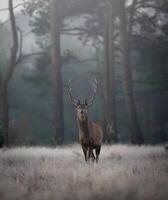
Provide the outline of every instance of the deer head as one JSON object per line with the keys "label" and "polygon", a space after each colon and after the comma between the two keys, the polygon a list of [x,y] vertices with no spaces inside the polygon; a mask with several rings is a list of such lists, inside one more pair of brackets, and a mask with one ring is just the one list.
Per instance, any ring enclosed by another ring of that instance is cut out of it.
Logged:
{"label": "deer head", "polygon": [[94,81],[90,81],[91,85],[93,89],[93,94],[89,99],[85,98],[84,103],[81,103],[79,99],[74,98],[72,94],[72,87],[71,89],[72,80],[69,81],[68,90],[68,95],[71,102],[74,107],[76,108],[77,112],[77,116],[80,121],[86,121],[88,118],[88,111],[89,107],[91,107],[93,103],[97,92],[97,88],[98,84],[96,78]]}

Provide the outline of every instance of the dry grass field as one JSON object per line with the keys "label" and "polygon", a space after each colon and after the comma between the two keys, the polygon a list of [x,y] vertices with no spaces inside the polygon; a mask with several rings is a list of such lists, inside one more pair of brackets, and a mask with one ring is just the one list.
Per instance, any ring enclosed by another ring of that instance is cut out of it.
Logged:
{"label": "dry grass field", "polygon": [[50,148],[43,148],[39,147],[35,148],[26,148],[0,149],[0,200],[95,200],[164,200],[168,200],[168,154],[162,146],[143,146],[139,147],[135,146],[118,145],[112,146],[103,146],[101,152],[99,164],[85,163],[80,146],[76,145],[73,145],[54,149]]}

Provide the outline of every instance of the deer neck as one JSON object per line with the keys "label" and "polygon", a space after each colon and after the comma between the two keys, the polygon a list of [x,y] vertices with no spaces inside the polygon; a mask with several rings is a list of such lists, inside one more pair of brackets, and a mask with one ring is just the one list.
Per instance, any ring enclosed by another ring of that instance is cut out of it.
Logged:
{"label": "deer neck", "polygon": [[82,121],[78,119],[78,121],[79,133],[83,135],[83,138],[84,136],[86,140],[89,140],[89,123],[88,118],[84,121]]}

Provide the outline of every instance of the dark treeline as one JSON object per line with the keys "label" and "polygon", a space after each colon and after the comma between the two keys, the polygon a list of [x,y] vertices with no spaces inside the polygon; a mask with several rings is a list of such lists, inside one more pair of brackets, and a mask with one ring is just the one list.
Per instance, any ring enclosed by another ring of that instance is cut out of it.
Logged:
{"label": "dark treeline", "polygon": [[82,101],[93,93],[89,85],[89,80],[97,79],[99,83],[99,89],[93,107],[89,110],[91,118],[101,123],[105,134],[104,141],[110,143],[126,142],[136,144],[150,143],[154,144],[167,142],[168,136],[168,109],[167,105],[168,97],[168,66],[168,0],[130,0],[126,1],[122,0],[52,0],[24,1],[22,12],[29,17],[31,32],[36,38],[38,49],[34,52],[27,54],[23,52],[24,40],[24,29],[17,24],[17,16],[14,11],[13,1],[9,0],[9,22],[0,24],[0,41],[4,40],[3,32],[8,32],[12,37],[11,47],[6,47],[9,55],[6,60],[0,55],[0,99],[1,143],[7,146],[21,144],[50,144],[55,145],[77,141],[78,136],[76,126],[75,114],[68,100],[66,89],[70,79],[74,80],[72,88],[73,94]]}

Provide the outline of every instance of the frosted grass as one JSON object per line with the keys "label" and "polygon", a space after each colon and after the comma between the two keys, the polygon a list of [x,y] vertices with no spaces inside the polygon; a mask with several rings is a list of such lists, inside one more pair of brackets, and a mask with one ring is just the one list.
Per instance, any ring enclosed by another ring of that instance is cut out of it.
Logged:
{"label": "frosted grass", "polygon": [[99,164],[85,163],[82,151],[80,146],[76,144],[67,146],[55,148],[47,148],[43,147],[29,148],[26,147],[0,150],[0,199],[3,200],[65,200],[95,200],[107,199],[112,200],[167,200],[168,196],[168,154],[162,146],[129,146],[123,145],[103,146],[101,152]]}

